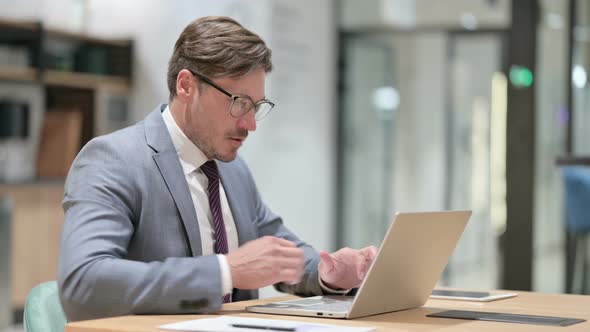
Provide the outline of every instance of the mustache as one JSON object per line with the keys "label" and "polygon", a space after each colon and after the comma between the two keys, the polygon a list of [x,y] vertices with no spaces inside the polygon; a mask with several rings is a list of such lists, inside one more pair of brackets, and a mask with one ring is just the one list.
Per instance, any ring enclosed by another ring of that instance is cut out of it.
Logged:
{"label": "mustache", "polygon": [[232,131],[227,133],[227,136],[230,137],[237,137],[241,138],[246,139],[249,133],[248,130],[244,129],[237,129],[239,130]]}

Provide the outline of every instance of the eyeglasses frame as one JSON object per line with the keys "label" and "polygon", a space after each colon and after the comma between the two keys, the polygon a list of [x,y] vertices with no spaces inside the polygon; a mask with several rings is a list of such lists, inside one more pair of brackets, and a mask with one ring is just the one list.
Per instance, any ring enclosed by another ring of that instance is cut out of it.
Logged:
{"label": "eyeglasses frame", "polygon": [[[261,100],[255,103],[250,96],[244,95],[239,95],[233,94],[216,84],[211,80],[205,76],[199,73],[187,68],[190,73],[209,85],[213,87],[222,93],[231,98],[232,102],[230,106],[230,114],[235,118],[239,118],[247,114],[252,109],[256,109],[260,105],[266,103],[272,106],[271,107],[267,114],[274,108],[275,104],[266,98]],[[252,107],[243,114],[239,116],[235,116],[231,111],[235,102],[236,98],[245,98],[251,101]]]}

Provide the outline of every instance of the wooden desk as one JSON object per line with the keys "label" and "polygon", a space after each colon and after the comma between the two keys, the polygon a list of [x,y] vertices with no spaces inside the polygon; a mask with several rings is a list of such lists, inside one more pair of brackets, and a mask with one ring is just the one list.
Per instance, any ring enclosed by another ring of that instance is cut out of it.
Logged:
{"label": "wooden desk", "polygon": [[[548,331],[590,331],[590,296],[550,294],[520,292],[518,297],[486,303],[440,300],[429,300],[424,307],[351,320],[316,318],[245,313],[243,309],[247,305],[259,304],[278,300],[272,299],[238,302],[225,305],[222,311],[217,315],[225,315],[306,321],[339,325],[358,326],[376,326],[378,332],[395,331],[458,331],[533,331],[537,332]],[[157,329],[159,325],[181,321],[216,316],[214,315],[185,315],[143,316],[139,315],[78,322],[67,324],[64,332],[94,332],[98,331],[119,332],[146,332],[165,331]],[[450,319],[428,318],[426,314],[442,311],[449,309],[457,309],[566,317],[585,319],[589,321],[566,327],[556,327],[536,325],[529,325]],[[279,298],[287,299],[292,297]]]}

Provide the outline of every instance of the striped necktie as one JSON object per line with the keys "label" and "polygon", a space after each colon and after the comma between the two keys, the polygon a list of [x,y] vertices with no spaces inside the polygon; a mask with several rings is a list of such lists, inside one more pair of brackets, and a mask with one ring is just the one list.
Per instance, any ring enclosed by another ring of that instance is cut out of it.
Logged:
{"label": "striped necktie", "polygon": [[[213,219],[215,231],[215,239],[214,250],[216,254],[228,254],[228,244],[226,231],[221,208],[220,198],[219,179],[220,181],[217,165],[215,161],[209,160],[200,167],[203,172],[206,176],[208,180],[208,188],[209,204]],[[224,296],[223,302],[226,303],[231,302],[231,293]]]}

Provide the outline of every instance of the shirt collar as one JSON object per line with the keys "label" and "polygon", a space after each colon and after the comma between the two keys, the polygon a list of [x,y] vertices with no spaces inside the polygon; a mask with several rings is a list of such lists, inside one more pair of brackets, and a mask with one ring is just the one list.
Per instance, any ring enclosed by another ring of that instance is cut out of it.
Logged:
{"label": "shirt collar", "polygon": [[174,146],[176,150],[184,172],[187,175],[200,168],[201,165],[208,161],[207,157],[185,134],[178,125],[172,115],[168,105],[162,114],[162,116],[172,140]]}

